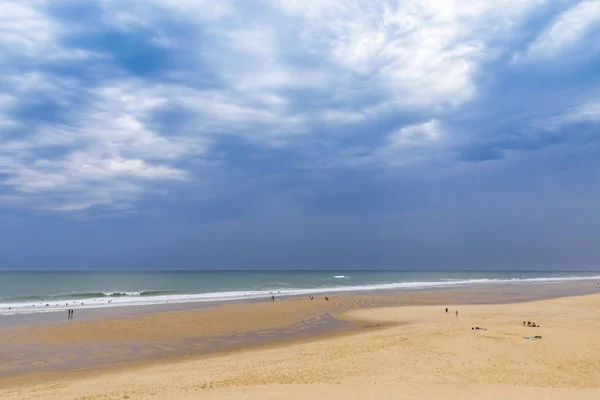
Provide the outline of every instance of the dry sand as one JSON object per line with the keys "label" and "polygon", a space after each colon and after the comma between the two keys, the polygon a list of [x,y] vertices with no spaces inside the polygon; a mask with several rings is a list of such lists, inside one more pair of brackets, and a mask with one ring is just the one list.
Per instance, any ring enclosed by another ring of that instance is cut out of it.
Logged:
{"label": "dry sand", "polygon": [[[342,399],[447,399],[462,398],[493,399],[600,399],[600,294],[514,304],[449,306],[451,313],[447,316],[441,306],[417,306],[358,309],[339,307],[345,318],[356,321],[360,329],[331,336],[214,354],[210,356],[155,360],[123,367],[8,378],[0,381],[1,400],[28,399],[303,399],[313,398]],[[285,312],[273,312],[275,323],[268,323],[268,305],[255,305],[254,321],[265,329],[287,323],[288,315],[304,316],[313,312],[314,304],[307,301],[288,302]],[[171,314],[172,332],[164,332],[166,338],[176,337],[182,322]],[[522,327],[522,320],[531,320],[540,324],[541,328]],[[88,339],[94,338],[94,329],[82,328]],[[545,339],[532,341],[522,338],[541,334]],[[127,329],[120,340],[128,339],[133,331]],[[116,328],[106,327],[103,333],[109,336]],[[61,335],[56,331],[47,340],[57,340]],[[487,331],[472,331],[473,326],[486,327]],[[165,327],[158,316],[155,325]],[[458,307],[459,317],[452,314]],[[246,329],[243,323],[238,329]]]}

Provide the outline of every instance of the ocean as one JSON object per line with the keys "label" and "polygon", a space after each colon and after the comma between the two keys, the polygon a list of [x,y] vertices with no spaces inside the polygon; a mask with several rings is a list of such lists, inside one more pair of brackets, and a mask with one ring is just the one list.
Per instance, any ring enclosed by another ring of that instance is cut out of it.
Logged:
{"label": "ocean", "polygon": [[396,290],[418,290],[447,287],[460,287],[502,284],[514,285],[523,284],[544,284],[578,280],[600,280],[600,272],[486,271],[439,271],[435,272],[413,271],[355,271],[326,270],[288,271],[163,271],[111,272],[55,271],[0,271],[0,315],[22,314],[63,311],[68,308],[93,308],[174,303],[222,301],[267,298],[273,295],[278,297],[353,291]]}

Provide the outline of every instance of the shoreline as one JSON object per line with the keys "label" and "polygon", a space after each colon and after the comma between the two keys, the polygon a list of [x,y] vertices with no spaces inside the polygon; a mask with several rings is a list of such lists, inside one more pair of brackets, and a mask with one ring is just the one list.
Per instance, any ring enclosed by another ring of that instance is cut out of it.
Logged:
{"label": "shoreline", "polygon": [[26,375],[44,373],[49,375],[67,373],[74,370],[94,370],[121,365],[141,365],[159,360],[206,357],[214,354],[268,347],[278,343],[284,345],[331,336],[344,336],[358,332],[365,328],[374,329],[388,328],[389,324],[374,324],[347,317],[354,311],[399,307],[438,305],[512,304],[598,293],[593,286],[579,281],[559,284],[504,286],[468,288],[447,288],[425,291],[403,291],[332,295],[330,302],[320,298],[311,301],[305,297],[285,298],[275,302],[267,301],[227,302],[196,307],[186,303],[180,310],[174,303],[169,309],[134,307],[119,314],[92,313],[84,318],[73,321],[41,322],[0,327],[0,354],[4,364],[0,369],[0,386],[5,386],[10,380]]}
{"label": "shoreline", "polygon": [[[312,295],[319,296],[330,294],[342,295],[347,293],[351,295],[405,291],[429,291],[506,286],[537,285],[579,283],[600,280],[600,272],[580,271],[570,273],[562,271],[560,277],[548,271],[546,276],[531,275],[535,271],[527,271],[529,275],[502,277],[498,275],[471,277],[460,275],[458,271],[450,271],[447,279],[429,277],[434,280],[409,280],[416,278],[408,276],[395,278],[408,280],[381,282],[343,284],[328,286],[319,286],[300,288],[281,287],[261,288],[255,287],[245,290],[232,289],[223,291],[207,292],[163,291],[159,290],[133,291],[94,292],[76,294],[49,294],[39,297],[24,297],[17,301],[18,297],[4,297],[4,303],[0,303],[0,324],[10,318],[20,316],[27,322],[27,315],[36,315],[37,320],[56,320],[54,316],[70,309],[78,311],[97,310],[110,310],[114,308],[149,307],[166,310],[181,307],[185,308],[226,303],[233,303],[253,301],[263,301],[274,295],[280,298],[294,298]],[[332,277],[341,282],[352,277],[341,275]],[[364,274],[366,271],[356,271]],[[394,278],[389,276],[385,279]]]}
{"label": "shoreline", "polygon": [[[523,292],[523,288],[558,288],[561,292],[556,296],[548,294],[546,290],[536,290],[540,297],[524,297],[524,301],[535,299],[551,298],[582,294],[586,294],[589,287],[595,287],[589,282],[595,282],[597,279],[584,278],[580,279],[555,282],[533,283],[520,283],[494,282],[460,286],[446,286],[419,288],[356,290],[333,290],[316,294],[317,297],[332,296],[402,296],[414,293],[425,293],[477,291],[502,289],[511,294]],[[222,300],[174,302],[126,305],[104,306],[74,309],[77,313],[77,318],[85,320],[90,319],[108,317],[133,316],[164,312],[194,310],[229,305],[260,303],[270,300],[270,294],[263,297],[255,297],[240,299]],[[64,321],[66,309],[37,312],[0,315],[0,329],[11,326],[53,323]],[[275,294],[278,300],[287,300],[305,298],[312,294],[287,294]]]}

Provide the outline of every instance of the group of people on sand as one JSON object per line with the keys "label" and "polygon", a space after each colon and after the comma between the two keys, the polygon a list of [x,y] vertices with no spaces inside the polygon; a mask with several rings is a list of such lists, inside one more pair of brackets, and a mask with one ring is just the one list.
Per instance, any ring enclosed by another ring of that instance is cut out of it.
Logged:
{"label": "group of people on sand", "polygon": [[[459,313],[457,309],[455,312],[455,315],[457,318]],[[446,314],[450,313],[449,312],[449,308],[446,308],[445,311]]]}
{"label": "group of people on sand", "polygon": [[[314,300],[314,296],[310,295],[309,294],[309,298],[310,300]],[[273,302],[274,300],[275,302],[275,296],[273,295],[271,297]],[[328,301],[329,301],[329,297],[325,297],[325,300]]]}
{"label": "group of people on sand", "polygon": [[540,327],[540,325],[535,323],[536,322],[528,321],[523,321],[523,326],[532,327]]}

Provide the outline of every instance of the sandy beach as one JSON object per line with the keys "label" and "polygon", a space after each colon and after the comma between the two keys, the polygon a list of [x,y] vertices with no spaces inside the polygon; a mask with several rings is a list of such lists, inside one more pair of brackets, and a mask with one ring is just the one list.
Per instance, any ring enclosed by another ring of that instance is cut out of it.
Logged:
{"label": "sandy beach", "polygon": [[[542,399],[600,399],[600,296],[591,289],[589,295],[505,304],[464,304],[486,302],[526,301],[527,297],[497,289],[406,293],[399,295],[332,296],[330,300],[291,299],[273,302],[226,305],[203,309],[85,320],[70,323],[9,327],[0,331],[3,345],[0,395],[2,399],[256,399],[354,398],[359,399],[417,398]],[[536,321],[540,328],[522,327],[523,320]],[[526,340],[526,336],[544,336],[537,340]],[[471,330],[477,326],[488,330]]]}

